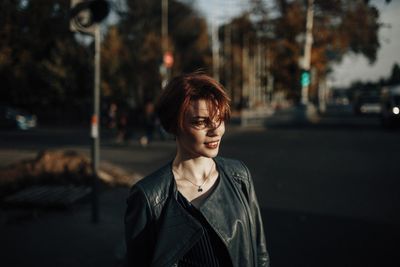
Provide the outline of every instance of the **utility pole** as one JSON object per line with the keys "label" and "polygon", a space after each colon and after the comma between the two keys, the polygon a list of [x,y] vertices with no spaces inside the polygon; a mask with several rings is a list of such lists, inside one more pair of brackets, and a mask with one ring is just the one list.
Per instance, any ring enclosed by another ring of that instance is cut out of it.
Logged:
{"label": "utility pole", "polygon": [[257,37],[257,42],[256,65],[256,81],[257,97],[257,101],[259,105],[264,106],[265,102],[264,99],[265,93],[264,95],[265,90],[262,90],[262,84],[261,80],[262,76],[262,67],[264,55],[263,56],[261,45],[261,41],[259,37]]}
{"label": "utility pole", "polygon": [[[253,109],[254,108],[257,101],[257,81],[256,74],[257,76],[256,59],[255,53],[254,51],[251,55],[251,52],[249,52],[249,81],[248,85],[249,95],[249,107]],[[249,44],[249,50],[255,50],[250,47],[250,45]]]}
{"label": "utility pole", "polygon": [[266,53],[266,67],[267,85],[267,89],[266,87],[267,95],[267,101],[270,106],[272,103],[272,98],[274,83],[274,77],[271,72],[271,51],[270,46],[271,45],[267,44]]}
{"label": "utility pole", "polygon": [[235,96],[234,91],[231,85],[231,77],[233,60],[231,54],[232,56],[231,47],[231,27],[230,23],[226,23],[225,27],[224,28],[224,58],[225,82],[225,86],[231,93],[231,97],[233,104],[235,100]]}
{"label": "utility pole", "polygon": [[249,108],[249,38],[245,33],[242,38],[243,38],[242,57],[241,61],[242,63],[242,79],[241,98],[242,108],[246,109]]}
{"label": "utility pole", "polygon": [[218,30],[218,25],[216,25],[215,18],[213,18],[212,25],[211,24],[212,34],[211,33],[212,41],[212,50],[213,70],[213,76],[215,80],[219,82],[220,79],[219,74],[219,67],[220,63],[219,56],[219,49]]}
{"label": "utility pole", "polygon": [[304,50],[303,62],[301,78],[302,91],[301,92],[301,103],[305,105],[309,104],[309,97],[310,77],[311,55],[312,49],[313,37],[312,33],[313,29],[314,5],[314,0],[308,0],[307,10],[306,25],[306,32]]}
{"label": "utility pole", "polygon": [[173,56],[169,48],[168,41],[169,43],[168,22],[168,0],[162,0],[161,5],[162,14],[161,15],[161,41],[163,61],[161,68],[162,83],[161,87],[164,88],[169,80],[170,80],[171,72],[171,68],[173,64]]}

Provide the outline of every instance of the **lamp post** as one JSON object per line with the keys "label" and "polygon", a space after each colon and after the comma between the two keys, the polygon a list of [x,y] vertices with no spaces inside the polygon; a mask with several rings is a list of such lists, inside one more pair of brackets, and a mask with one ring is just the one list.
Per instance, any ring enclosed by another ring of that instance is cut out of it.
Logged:
{"label": "lamp post", "polygon": [[98,187],[99,185],[98,176],[100,141],[99,127],[100,121],[100,52],[101,35],[100,22],[108,15],[109,9],[108,3],[104,0],[90,0],[86,1],[82,0],[71,0],[71,6],[70,15],[71,13],[70,28],[72,31],[92,35],[94,38],[95,47],[94,64],[94,71],[93,104],[93,113],[91,117],[91,131],[90,135],[92,140],[91,154],[93,179],[92,184],[92,221],[96,223],[99,221]]}
{"label": "lamp post", "polygon": [[92,203],[93,207],[92,212],[92,218],[93,222],[99,222],[98,187],[99,183],[98,178],[98,174],[100,146],[100,137],[99,130],[100,118],[99,114],[100,98],[100,43],[100,26],[97,24],[94,29],[95,50],[94,63],[94,79],[93,102],[93,114],[91,120],[91,131],[92,147],[91,151],[92,163],[92,167],[94,179],[93,184],[93,199]]}

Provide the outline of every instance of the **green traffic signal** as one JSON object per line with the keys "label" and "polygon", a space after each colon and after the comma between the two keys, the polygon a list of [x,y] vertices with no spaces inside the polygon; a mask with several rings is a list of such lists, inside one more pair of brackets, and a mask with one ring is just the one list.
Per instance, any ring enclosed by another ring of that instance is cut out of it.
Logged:
{"label": "green traffic signal", "polygon": [[302,70],[301,77],[301,86],[304,87],[309,86],[310,84],[310,72],[305,70],[303,72]]}

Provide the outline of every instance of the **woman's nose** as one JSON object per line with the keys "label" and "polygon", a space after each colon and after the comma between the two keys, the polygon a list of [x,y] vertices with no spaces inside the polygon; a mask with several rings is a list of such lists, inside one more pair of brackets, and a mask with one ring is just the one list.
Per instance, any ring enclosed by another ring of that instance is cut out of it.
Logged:
{"label": "woman's nose", "polygon": [[217,121],[215,120],[211,121],[211,119],[208,123],[207,127],[211,130],[216,129],[220,126],[221,122],[222,121]]}
{"label": "woman's nose", "polygon": [[218,135],[222,135],[224,131],[224,122],[222,121],[212,121],[214,122],[210,122],[208,130],[209,134]]}
{"label": "woman's nose", "polygon": [[215,129],[219,127],[220,122],[215,121],[211,121],[210,123],[210,127],[211,129]]}

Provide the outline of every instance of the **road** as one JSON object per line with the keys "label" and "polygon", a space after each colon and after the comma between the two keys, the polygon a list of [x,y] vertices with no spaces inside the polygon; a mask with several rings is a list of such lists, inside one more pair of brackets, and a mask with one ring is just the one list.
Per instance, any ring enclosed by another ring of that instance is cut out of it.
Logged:
{"label": "road", "polygon": [[268,244],[273,266],[400,266],[398,255],[400,236],[400,193],[400,168],[398,157],[400,150],[399,131],[383,131],[375,119],[350,119],[342,121],[330,117],[320,125],[297,127],[282,125],[244,132],[231,138],[224,143],[221,155],[243,159],[247,163],[252,172],[262,211]]}
{"label": "road", "polygon": [[[232,127],[222,144],[220,155],[241,159],[248,165],[252,173],[262,212],[268,245],[273,267],[290,266],[400,266],[400,260],[397,253],[400,239],[400,196],[399,191],[400,181],[398,157],[400,150],[399,131],[386,131],[381,129],[375,118],[324,118],[315,124],[297,125],[276,122],[262,126],[244,128]],[[34,156],[38,150],[49,148],[65,148],[76,149],[88,154],[90,142],[86,135],[86,131],[81,129],[39,129],[32,132],[0,132],[0,166],[6,165],[12,161]],[[123,146],[114,144],[108,137],[103,142],[101,158],[143,175],[170,159],[174,152],[174,141],[158,142],[144,148],[135,143]]]}

